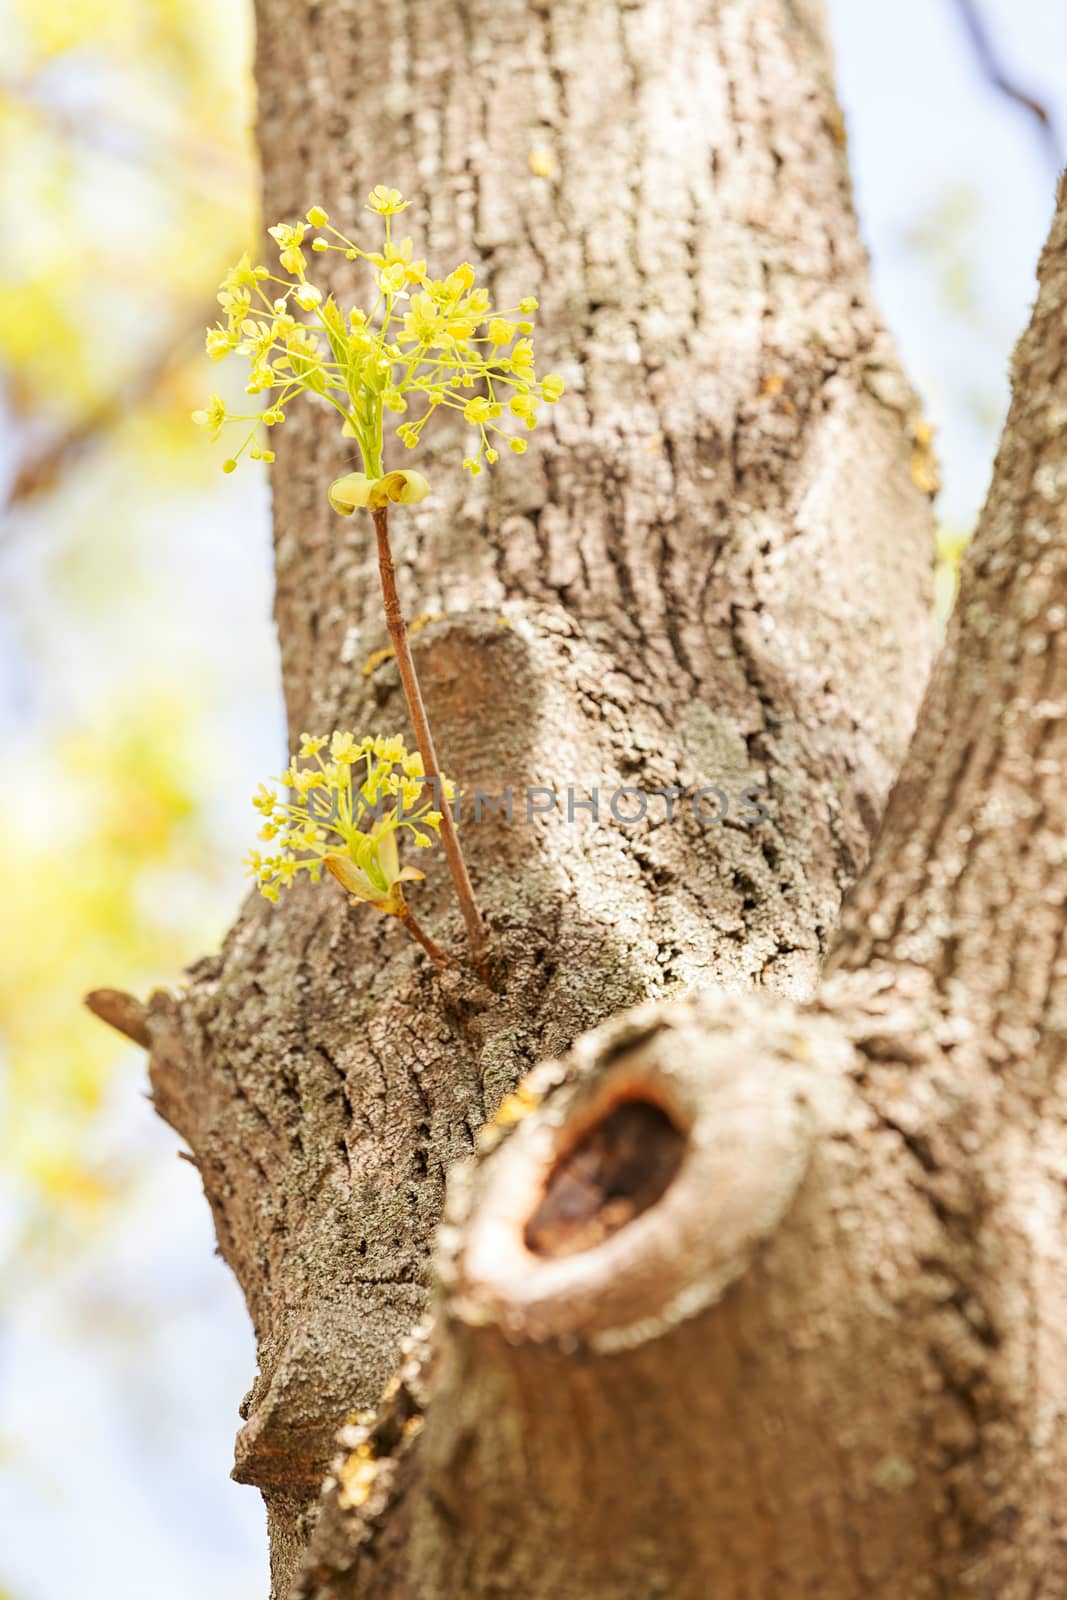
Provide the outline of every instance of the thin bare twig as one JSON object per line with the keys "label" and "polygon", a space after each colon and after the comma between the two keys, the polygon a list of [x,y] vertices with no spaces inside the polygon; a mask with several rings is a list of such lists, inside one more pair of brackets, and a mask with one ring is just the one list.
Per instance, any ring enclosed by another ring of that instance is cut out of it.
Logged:
{"label": "thin bare twig", "polygon": [[19,467],[7,495],[7,504],[11,506],[53,489],[65,471],[101,442],[131,409],[151,397],[159,388],[167,376],[193,349],[196,333],[218,313],[213,301],[209,307],[198,307],[196,313],[151,354],[121,390],[105,397],[78,422],[26,458]]}
{"label": "thin bare twig", "polygon": [[425,950],[433,963],[439,970],[452,965],[449,957],[416,920],[410,908],[406,908],[398,920]]}
{"label": "thin bare twig", "polygon": [[956,9],[974,50],[981,68],[991,85],[1026,111],[1035,119],[1043,145],[1057,173],[1062,165],[1062,147],[1053,116],[1045,104],[1012,80],[1004,68],[992,38],[978,7],[977,0],[955,0]]}
{"label": "thin bare twig", "polygon": [[168,169],[181,187],[203,193],[207,190],[215,202],[232,205],[234,194],[247,191],[255,175],[252,164],[214,141],[202,138],[182,127],[151,126],[143,121],[124,117],[114,95],[108,103],[72,109],[55,103],[30,80],[0,79],[0,97],[30,113],[67,142],[112,159],[151,169]]}

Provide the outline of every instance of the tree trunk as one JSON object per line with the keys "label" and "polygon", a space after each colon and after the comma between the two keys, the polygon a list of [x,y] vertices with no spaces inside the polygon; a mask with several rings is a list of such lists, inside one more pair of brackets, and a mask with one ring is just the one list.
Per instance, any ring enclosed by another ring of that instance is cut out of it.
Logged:
{"label": "tree trunk", "polygon": [[[541,1069],[526,1098],[544,1097],[455,1189],[450,1222],[440,1233],[437,1308],[378,1418],[347,1431],[302,1578],[302,1593],[375,1600],[477,1595],[640,1597],[962,1597],[1027,1600],[1067,1591],[1065,1380],[1067,1114],[1060,1075],[1067,1064],[1067,800],[1067,450],[1062,383],[1067,364],[1067,180],[1041,266],[1035,319],[1016,356],[1014,402],[951,633],[868,871],[851,900],[820,993],[806,1004],[750,993],[646,1006],[581,1041],[561,1064]],[[643,1162],[630,1158],[637,1122]]]}
{"label": "tree trunk", "polygon": [[[542,351],[569,381],[552,429],[474,483],[457,471],[461,440],[443,425],[419,463],[435,495],[392,519],[399,583],[408,611],[434,614],[413,643],[442,762],[466,794],[514,792],[515,820],[465,818],[461,834],[489,931],[490,985],[463,967],[440,973],[382,917],[350,910],[332,883],[246,904],[221,953],[197,965],[180,1000],[154,996],[148,1014],[155,1103],[188,1141],[258,1335],[259,1373],[244,1407],[235,1472],[269,1501],[275,1590],[383,1596],[616,1596],[942,1594],[933,1529],[968,1550],[993,1489],[945,1518],[946,1451],[984,1484],[970,1362],[989,1351],[991,1308],[971,1290],[960,1252],[977,1247],[924,1163],[943,1160],[888,1104],[930,1111],[884,1039],[897,1023],[869,1025],[868,953],[853,933],[832,999],[803,1010],[906,747],[929,662],[931,519],[917,409],[874,308],[851,201],[821,5],[814,0],[399,0],[378,9],[335,0],[259,0],[257,68],[268,221],[323,204],[350,231],[370,185],[385,180],[417,198],[406,218],[435,271],[469,257],[503,303],[537,292]],[[275,505],[278,627],[291,738],[336,727],[389,732],[405,727],[396,663],[371,664],[385,640],[370,520],[332,515],[324,486],[349,464],[330,419],[307,407],[278,430]],[[700,986],[734,996],[638,1011],[537,1074],[526,1100],[555,1085],[545,1104],[459,1185],[439,1264],[444,1291],[434,1329],[403,1343],[426,1308],[445,1177],[525,1073],[625,1007],[682,996]],[[419,921],[457,952],[463,929],[441,864],[418,894]],[[908,1339],[922,1267],[945,1339]],[[924,1082],[954,1106],[932,1038],[916,1035]],[[918,770],[905,826],[949,789]],[[378,1401],[405,1348],[407,1369],[372,1423],[352,1418]],[[346,1416],[346,1453],[320,1508],[319,1489]],[[910,994],[894,947],[876,983]],[[343,262],[331,285],[344,301],[360,293]],[[747,786],[761,790],[763,821],[742,808]]]}

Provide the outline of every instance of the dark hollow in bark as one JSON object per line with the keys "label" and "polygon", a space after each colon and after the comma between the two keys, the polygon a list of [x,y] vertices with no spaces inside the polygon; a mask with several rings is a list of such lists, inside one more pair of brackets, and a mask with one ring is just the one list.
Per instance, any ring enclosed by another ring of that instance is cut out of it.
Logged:
{"label": "dark hollow in bark", "polygon": [[681,1167],[687,1138],[665,1109],[647,1100],[622,1099],[575,1139],[575,1143],[557,1158],[545,1181],[544,1191],[524,1229],[524,1243],[534,1254],[551,1257],[566,1255],[592,1248],[659,1201]]}

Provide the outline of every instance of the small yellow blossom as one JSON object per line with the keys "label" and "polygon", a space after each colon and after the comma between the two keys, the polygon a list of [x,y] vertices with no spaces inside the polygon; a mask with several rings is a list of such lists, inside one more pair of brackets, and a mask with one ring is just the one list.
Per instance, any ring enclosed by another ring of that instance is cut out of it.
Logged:
{"label": "small yellow blossom", "polygon": [[212,430],[212,439],[216,438],[227,417],[225,402],[216,394],[212,394],[206,408],[194,411],[192,415],[192,421],[199,426],[206,427]]}
{"label": "small yellow blossom", "polygon": [[[332,735],[330,741],[330,753],[335,763],[351,764],[360,758],[362,747],[355,739],[354,735],[349,731],[335,731]],[[325,741],[316,741],[316,747],[321,748]],[[307,754],[315,754],[316,750],[310,750]]]}
{"label": "small yellow blossom", "polygon": [[480,424],[488,420],[490,415],[490,403],[485,397],[476,397],[468,402],[464,409],[464,417],[467,422],[474,424]]}
{"label": "small yellow blossom", "polygon": [[233,288],[227,287],[227,280],[223,280],[223,287],[217,296],[218,303],[226,313],[231,329],[241,321],[251,304],[251,294],[247,287]]}
{"label": "small yellow blossom", "polygon": [[413,239],[408,236],[399,241],[387,241],[382,251],[369,253],[366,260],[382,268],[397,265],[403,269],[403,279],[409,283],[419,283],[426,276],[426,260],[413,260]]}
{"label": "small yellow blossom", "polygon": [[244,252],[239,260],[224,278],[221,286],[222,290],[231,292],[254,287],[257,282],[257,275],[263,270],[252,266],[248,252]]}
{"label": "small yellow blossom", "polygon": [[305,225],[301,223],[294,225],[278,224],[269,228],[268,232],[280,246],[280,262],[283,269],[294,276],[301,277],[306,266],[306,259],[300,247],[305,233]]}
{"label": "small yellow blossom", "polygon": [[516,416],[526,421],[528,427],[533,427],[536,422],[536,404],[529,392],[521,391],[509,401],[509,410]]}
{"label": "small yellow blossom", "polygon": [[205,343],[208,356],[214,361],[220,360],[229,354],[236,344],[236,338],[228,331],[219,327],[207,330]]}
{"label": "small yellow blossom", "polygon": [[382,293],[392,296],[396,296],[401,293],[407,280],[403,264],[398,261],[381,270],[378,276],[378,284]]}
{"label": "small yellow blossom", "polygon": [[412,202],[403,200],[400,190],[377,184],[370,194],[365,208],[383,216],[390,216],[405,210]]}
{"label": "small yellow blossom", "polygon": [[314,227],[320,228],[326,225],[329,220],[328,215],[322,207],[318,206],[313,206],[306,212],[306,217],[309,224]]}
{"label": "small yellow blossom", "polygon": [[463,262],[451,273],[445,281],[446,292],[454,294],[472,289],[477,278],[471,262]]}

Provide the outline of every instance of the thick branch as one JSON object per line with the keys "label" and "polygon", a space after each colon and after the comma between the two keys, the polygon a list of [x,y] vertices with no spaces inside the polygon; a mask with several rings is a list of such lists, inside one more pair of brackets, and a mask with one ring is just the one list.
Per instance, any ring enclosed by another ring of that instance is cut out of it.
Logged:
{"label": "thick branch", "polygon": [[[649,1594],[685,1600],[735,1593],[776,1600],[848,1600],[965,1593],[953,1576],[976,1559],[989,1505],[952,1506],[951,1487],[1000,1395],[972,1396],[968,1382],[984,1371],[992,1308],[975,1294],[974,1259],[958,1247],[975,1215],[978,1190],[958,1171],[940,1193],[940,1216],[916,1184],[916,1155],[859,1087],[894,1020],[876,1007],[801,1011],[765,999],[706,999],[632,1014],[582,1041],[565,1063],[537,1074],[549,1096],[454,1194],[438,1260],[443,1288],[436,1326],[417,1369],[391,1394],[376,1425],[347,1435],[299,1590],[323,1600],[448,1600],[458,1595],[521,1594],[525,1600],[644,1600]],[[592,1248],[549,1259],[529,1248],[529,1228],[561,1159],[608,1120],[620,1102],[663,1107],[685,1137],[685,1158],[661,1199]],[[917,1034],[911,1041],[935,1080],[941,1052]]]}
{"label": "thick branch", "polygon": [[834,963],[851,969],[871,963],[913,964],[926,970],[945,1002],[1007,1042],[1030,1029],[1062,1028],[1067,1008],[1067,964],[1063,956],[1067,874],[1067,521],[1067,188],[1061,185],[1057,211],[1039,269],[1039,292],[1032,323],[1015,353],[1013,398],[987,502],[965,565],[957,609],[869,871],[851,901]]}
{"label": "thick branch", "polygon": [[[519,1094],[526,1115],[458,1189],[441,1239],[439,1315],[417,1367],[340,1459],[304,1573],[303,1592],[341,1600],[447,1600],[458,1594],[613,1600],[740,1594],[776,1600],[984,1596],[1020,1600],[1067,1586],[1067,1443],[1061,1423],[1067,1356],[1065,987],[1065,807],[1067,528],[1063,374],[1067,367],[1067,183],[1041,265],[1038,305],[1016,361],[1014,400],[959,610],[870,871],[853,901],[834,974],[807,1008],[759,998],[699,1000],[637,1013],[584,1040]],[[643,1168],[626,1147],[637,1106],[646,1142]]]}

